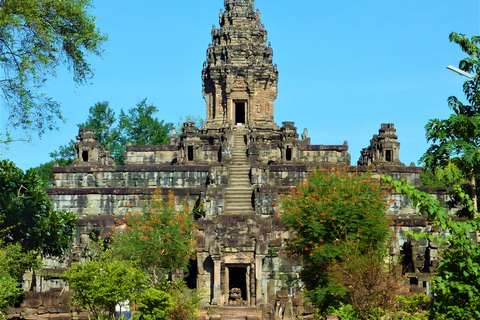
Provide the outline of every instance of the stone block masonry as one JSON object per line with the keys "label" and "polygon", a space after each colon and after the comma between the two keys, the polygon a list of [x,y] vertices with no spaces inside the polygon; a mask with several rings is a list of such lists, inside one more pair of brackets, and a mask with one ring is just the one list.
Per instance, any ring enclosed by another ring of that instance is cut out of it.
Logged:
{"label": "stone block masonry", "polygon": [[[279,127],[274,120],[274,104],[278,91],[278,70],[273,61],[273,53],[259,10],[254,11],[254,0],[225,0],[225,10],[220,12],[220,28],[213,26],[211,43],[208,47],[202,74],[202,90],[206,105],[206,125],[199,129],[191,121],[184,124],[182,134],[172,129],[169,146],[126,146],[125,165],[117,166],[108,150],[99,144],[92,129],[80,129],[75,146],[75,161],[68,167],[55,167],[52,188],[47,190],[56,209],[72,211],[80,217],[78,228],[79,234],[69,255],[62,260],[49,260],[48,268],[59,272],[74,263],[86,259],[91,234],[106,234],[128,212],[141,211],[153,192],[159,188],[165,196],[170,192],[192,204],[200,204],[202,215],[198,220],[200,236],[198,241],[196,262],[192,262],[190,271],[192,283],[201,293],[202,305],[218,312],[211,319],[221,318],[223,308],[241,303],[253,309],[245,318],[255,318],[261,304],[264,319],[290,319],[301,313],[310,314],[314,311],[308,306],[303,306],[298,274],[301,270],[301,261],[289,259],[282,251],[283,242],[293,234],[280,224],[273,205],[279,194],[303,182],[312,167],[351,166],[351,158],[346,141],[337,145],[312,145],[306,128],[300,139],[294,122],[284,122]],[[405,238],[405,232],[411,230],[435,231],[429,223],[419,217],[409,200],[394,193],[390,209],[398,235],[391,249],[391,254],[397,258],[404,255],[413,292],[425,292],[429,274],[438,265],[438,246]],[[386,174],[398,179],[405,178],[415,186],[420,187],[420,168],[406,166],[399,161],[399,144],[393,124],[381,124],[379,132],[362,151],[357,167],[351,167],[352,172],[372,169],[377,175]],[[26,286],[40,292],[63,287],[58,278],[27,275]],[[448,199],[447,190],[431,190],[442,202]],[[47,308],[44,302],[32,295],[29,303]]]}

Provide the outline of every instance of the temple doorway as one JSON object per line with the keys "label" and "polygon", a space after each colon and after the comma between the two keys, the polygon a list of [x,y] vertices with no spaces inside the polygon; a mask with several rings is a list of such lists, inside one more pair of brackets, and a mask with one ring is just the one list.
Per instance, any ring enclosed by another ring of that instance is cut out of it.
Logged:
{"label": "temple doorway", "polygon": [[244,125],[246,122],[246,115],[245,117],[246,111],[246,103],[244,102],[234,102],[235,108],[235,124],[238,125]]}
{"label": "temple doorway", "polygon": [[229,270],[229,291],[236,288],[241,290],[241,297],[243,301],[247,301],[247,268],[245,267],[230,267]]}
{"label": "temple doorway", "polygon": [[189,289],[196,289],[197,287],[197,277],[198,273],[197,262],[198,261],[190,259],[188,266],[188,273],[184,279]]}

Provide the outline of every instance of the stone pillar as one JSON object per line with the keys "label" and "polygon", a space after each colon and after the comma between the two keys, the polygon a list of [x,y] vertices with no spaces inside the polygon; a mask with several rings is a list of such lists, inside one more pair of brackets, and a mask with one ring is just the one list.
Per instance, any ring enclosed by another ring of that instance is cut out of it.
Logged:
{"label": "stone pillar", "polygon": [[230,269],[229,267],[225,265],[224,284],[224,293],[225,297],[223,302],[222,300],[222,305],[225,301],[228,305],[229,299],[230,286],[229,279],[230,281],[229,273]]}
{"label": "stone pillar", "polygon": [[250,266],[247,266],[245,269],[245,277],[246,293],[247,301],[249,304],[250,306],[252,299],[252,292],[250,286],[250,276],[253,270]]}
{"label": "stone pillar", "polygon": [[236,125],[236,123],[234,123],[234,105],[231,99],[228,99],[227,102],[227,116],[228,122],[234,125]]}
{"label": "stone pillar", "polygon": [[218,305],[222,305],[221,296],[221,256],[219,255],[214,255],[216,256],[212,256],[212,257],[214,264],[214,277],[213,282],[214,280],[214,287],[213,285],[214,291],[214,296],[213,301]]}
{"label": "stone pillar", "polygon": [[294,319],[294,315],[292,301],[290,300],[289,299],[286,303],[283,319],[286,320],[290,320]]}
{"label": "stone pillar", "polygon": [[[204,290],[204,284],[205,286],[204,279],[204,275],[205,271],[203,266],[205,259],[204,254],[203,256],[203,251],[201,248],[197,248],[197,274],[196,287],[200,292]],[[210,302],[212,301],[207,301]]]}
{"label": "stone pillar", "polygon": [[256,285],[255,276],[256,272],[254,263],[251,263],[250,270],[250,304],[251,306],[255,306],[256,304],[256,288],[255,283]]}
{"label": "stone pillar", "polygon": [[256,304],[260,304],[265,303],[262,292],[262,276],[263,278],[262,269],[262,265],[265,255],[256,255],[255,260],[255,270],[256,290],[256,295],[255,293],[256,299]]}

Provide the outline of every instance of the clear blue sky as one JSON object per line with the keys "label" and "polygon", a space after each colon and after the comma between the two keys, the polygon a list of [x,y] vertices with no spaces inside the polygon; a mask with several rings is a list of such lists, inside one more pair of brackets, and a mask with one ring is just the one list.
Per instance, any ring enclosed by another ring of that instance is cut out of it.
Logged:
{"label": "clear blue sky", "polygon": [[[448,37],[452,30],[470,36],[480,34],[480,9],[478,0],[387,0],[304,0],[298,1],[276,0],[256,0],[255,6],[261,10],[263,23],[268,31],[279,73],[279,92],[275,107],[275,120],[280,126],[282,121],[294,121],[300,134],[307,127],[313,144],[342,144],[347,139],[353,165],[357,163],[361,148],[368,146],[373,134],[378,133],[381,123],[394,123],[399,137],[401,161],[408,165],[418,160],[427,147],[424,135],[424,126],[430,118],[445,118],[450,112],[446,100],[451,95],[463,96],[461,89],[464,78],[446,69],[447,64],[458,66],[459,60],[465,57],[457,45],[449,42]],[[111,1],[97,0],[95,12],[99,28],[109,36],[104,57],[90,59],[97,72],[90,86],[76,87],[67,72],[61,69],[58,78],[50,80],[45,90],[62,104],[67,123],[59,125],[61,130],[49,133],[28,143],[18,142],[11,144],[9,150],[0,149],[0,158],[8,158],[24,169],[49,161],[49,152],[75,138],[78,132],[76,124],[86,120],[89,107],[100,101],[108,101],[118,115],[121,109],[128,109],[144,98],[159,108],[158,117],[168,122],[178,123],[181,116],[194,115],[205,117],[206,109],[202,94],[201,70],[211,38],[210,33],[214,23],[218,28],[218,16],[224,0],[186,0],[182,1],[146,0],[135,2],[123,0]],[[0,120],[3,127],[6,116],[5,110],[1,109]]]}

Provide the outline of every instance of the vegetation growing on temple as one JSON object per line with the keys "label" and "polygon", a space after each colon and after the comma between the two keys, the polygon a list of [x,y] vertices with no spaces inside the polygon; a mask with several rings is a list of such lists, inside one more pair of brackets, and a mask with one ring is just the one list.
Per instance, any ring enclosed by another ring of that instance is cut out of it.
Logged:
{"label": "vegetation growing on temple", "polygon": [[167,201],[163,201],[161,192],[157,189],[146,208],[143,212],[128,213],[125,219],[115,231],[115,241],[112,245],[112,250],[115,256],[132,262],[136,266],[148,274],[153,285],[166,281],[174,270],[186,270],[190,259],[195,258],[196,250],[196,227],[191,210],[186,203],[179,203],[173,194],[169,192]]}
{"label": "vegetation growing on temple", "polygon": [[386,213],[388,207],[387,194],[377,179],[375,181],[369,173],[351,172],[346,168],[338,168],[326,169],[317,168],[310,173],[306,181],[286,194],[280,201],[281,205],[281,219],[293,233],[293,237],[288,239],[286,251],[293,257],[303,259],[303,268],[300,276],[307,290],[307,295],[310,301],[323,313],[330,307],[337,307],[342,302],[351,302],[352,296],[349,291],[345,281],[340,281],[339,276],[332,278],[335,269],[328,270],[332,263],[344,263],[353,253],[358,259],[365,254],[375,261],[381,261],[387,241],[391,235],[389,227],[392,222]]}
{"label": "vegetation growing on temple", "polygon": [[114,233],[106,237],[97,239],[97,245],[90,246],[97,251],[91,252],[92,262],[74,264],[63,277],[74,291],[73,306],[86,308],[98,319],[115,319],[115,306],[121,303],[132,303],[138,299],[140,316],[144,319],[167,319],[194,320],[199,303],[198,292],[188,288],[181,278],[182,271],[186,271],[190,258],[195,258],[196,246],[196,227],[191,210],[185,203],[181,203],[170,193],[166,202],[158,189],[145,204],[142,212],[128,213],[115,229]]}
{"label": "vegetation growing on temple", "polygon": [[52,202],[48,197],[35,170],[24,171],[16,167],[13,162],[6,160],[0,160],[0,279],[0,311],[5,313],[7,308],[21,299],[23,295],[22,283],[24,274],[27,270],[38,268],[40,261],[39,257],[63,256],[70,246],[78,217],[70,212],[54,210]]}

